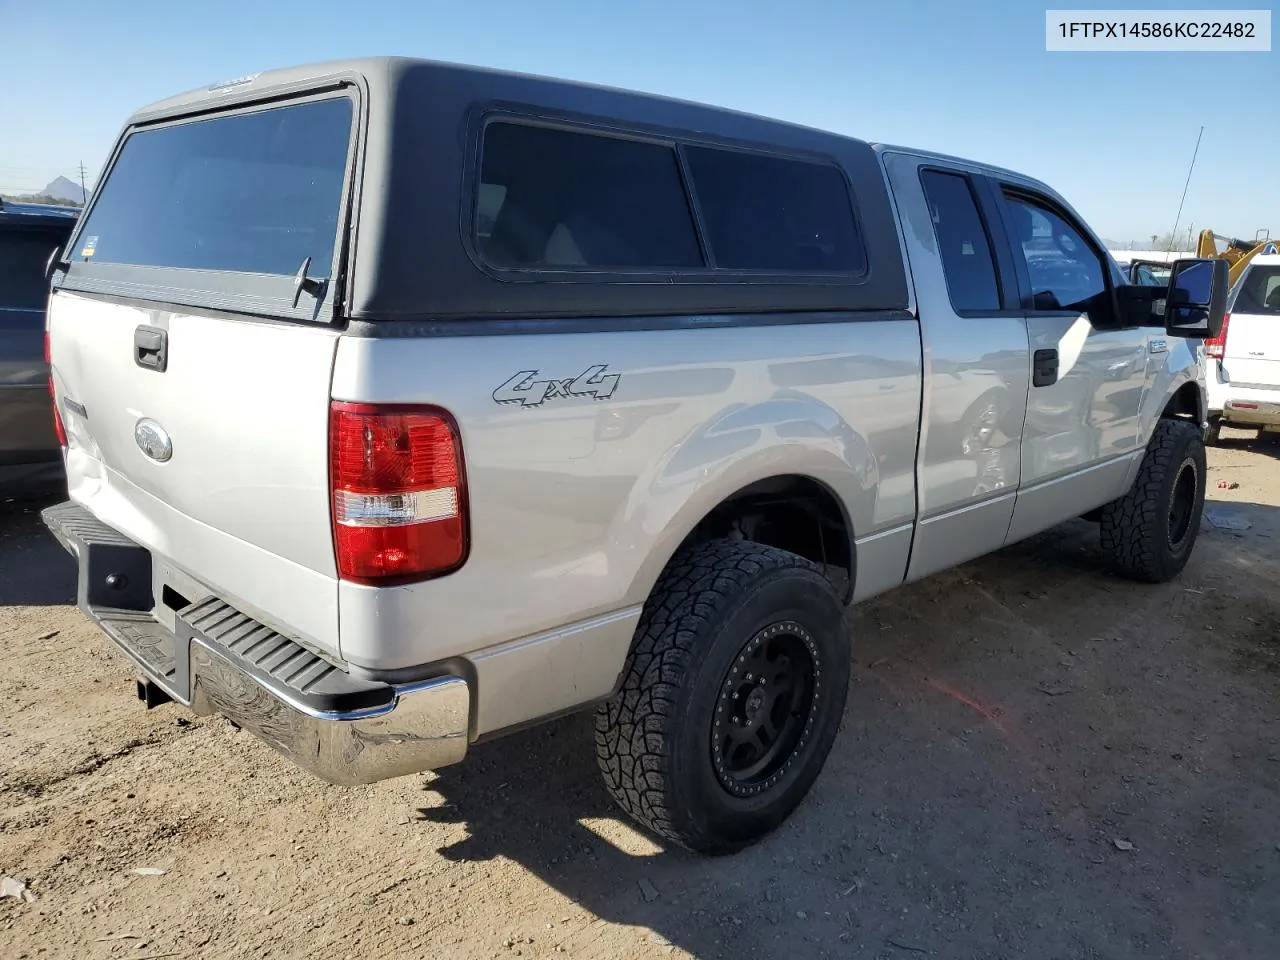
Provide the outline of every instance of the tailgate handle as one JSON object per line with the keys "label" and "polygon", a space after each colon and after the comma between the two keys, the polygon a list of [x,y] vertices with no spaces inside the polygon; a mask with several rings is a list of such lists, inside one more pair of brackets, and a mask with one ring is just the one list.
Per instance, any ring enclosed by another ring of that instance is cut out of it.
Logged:
{"label": "tailgate handle", "polygon": [[138,366],[163,372],[167,369],[167,330],[146,325],[140,325],[135,329],[134,340],[134,359]]}

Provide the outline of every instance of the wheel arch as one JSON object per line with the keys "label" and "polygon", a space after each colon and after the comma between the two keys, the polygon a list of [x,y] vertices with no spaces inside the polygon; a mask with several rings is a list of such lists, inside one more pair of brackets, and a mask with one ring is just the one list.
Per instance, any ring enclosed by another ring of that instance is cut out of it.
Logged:
{"label": "wheel arch", "polygon": [[1182,381],[1168,398],[1161,411],[1159,419],[1189,419],[1198,426],[1204,422],[1207,416],[1207,398],[1204,391],[1198,382],[1189,378]]}
{"label": "wheel arch", "polygon": [[842,497],[828,478],[817,475],[819,471],[795,470],[762,474],[735,482],[730,492],[712,500],[691,502],[667,524],[666,531],[637,574],[634,592],[642,600],[648,596],[664,569],[683,548],[705,540],[719,538],[751,540],[794,552],[823,567],[840,587],[844,604],[851,602],[856,581],[857,550],[855,529],[846,498]]}

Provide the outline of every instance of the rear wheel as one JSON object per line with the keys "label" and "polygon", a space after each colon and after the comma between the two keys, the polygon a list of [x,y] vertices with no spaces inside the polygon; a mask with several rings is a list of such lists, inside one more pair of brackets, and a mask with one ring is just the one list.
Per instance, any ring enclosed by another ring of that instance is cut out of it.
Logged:
{"label": "rear wheel", "polygon": [[617,696],[599,708],[596,718],[597,757],[608,790],[623,809],[656,834],[694,851],[715,854],[732,852],[758,840],[786,819],[808,792],[823,767],[838,730],[847,694],[850,654],[841,598],[816,566],[793,554],[749,541],[716,540],[683,550],[668,566],[645,607]]}
{"label": "rear wheel", "polygon": [[1181,571],[1190,557],[1198,532],[1204,503],[1206,470],[1205,450],[1199,430],[1186,420],[1163,419],[1158,422],[1133,486],[1126,495],[1104,506],[1100,522],[1102,545],[1109,553],[1121,573],[1131,578],[1152,583],[1169,581]]}

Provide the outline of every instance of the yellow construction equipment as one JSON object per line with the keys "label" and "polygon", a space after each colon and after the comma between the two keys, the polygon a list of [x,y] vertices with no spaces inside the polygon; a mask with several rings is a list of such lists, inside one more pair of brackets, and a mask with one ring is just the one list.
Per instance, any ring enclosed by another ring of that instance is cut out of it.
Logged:
{"label": "yellow construction equipment", "polygon": [[1218,235],[1210,229],[1204,229],[1199,234],[1196,254],[1198,258],[1219,257],[1228,261],[1229,286],[1234,286],[1252,259],[1261,253],[1277,253],[1277,244],[1269,238],[1269,230],[1258,230],[1253,241],[1241,240]]}

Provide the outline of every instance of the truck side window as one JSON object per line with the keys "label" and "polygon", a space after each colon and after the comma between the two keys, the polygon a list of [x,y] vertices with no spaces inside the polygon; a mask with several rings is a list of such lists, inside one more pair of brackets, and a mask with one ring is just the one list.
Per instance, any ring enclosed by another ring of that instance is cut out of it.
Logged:
{"label": "truck side window", "polygon": [[704,267],[674,147],[660,144],[496,120],[485,127],[478,202],[474,226],[476,247],[487,262],[502,267],[657,269]]}
{"label": "truck side window", "polygon": [[967,178],[962,175],[926,169],[922,174],[922,181],[937,239],[947,288],[953,308],[958,312],[999,310],[1001,306],[992,248]]}
{"label": "truck side window", "polygon": [[839,168],[827,164],[705,147],[686,147],[686,155],[715,265],[720,268],[800,273],[829,272],[860,274],[866,270],[866,255],[858,233],[848,188]]}
{"label": "truck side window", "polygon": [[1100,310],[1107,290],[1102,262],[1079,232],[1052,210],[1019,196],[1006,194],[1007,207],[1014,227],[1014,245],[1024,256],[1031,285],[1034,311],[1069,311],[1090,312]]}

